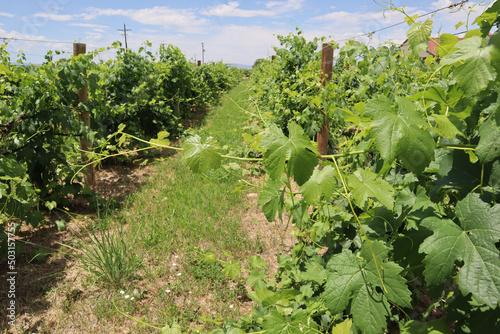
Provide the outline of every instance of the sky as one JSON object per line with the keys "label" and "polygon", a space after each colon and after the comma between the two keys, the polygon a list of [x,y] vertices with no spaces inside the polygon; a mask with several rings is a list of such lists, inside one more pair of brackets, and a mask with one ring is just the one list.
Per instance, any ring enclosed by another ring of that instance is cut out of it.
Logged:
{"label": "sky", "polygon": [[[9,41],[8,50],[12,58],[22,49],[29,63],[42,63],[47,50],[57,50],[72,53],[72,42],[86,43],[89,50],[111,46],[114,41],[124,42],[123,32],[119,31],[126,23],[128,48],[136,50],[146,41],[151,42],[154,51],[163,43],[178,46],[189,60],[202,60],[202,42],[204,49],[204,61],[222,61],[228,63],[252,65],[256,59],[269,57],[274,53],[273,47],[280,45],[276,35],[287,35],[299,28],[307,39],[324,36],[341,44],[350,38],[376,45],[387,43],[402,43],[409,25],[404,23],[368,36],[359,36],[402,22],[405,16],[399,12],[388,10],[390,2],[367,0],[266,0],[258,1],[236,0],[219,0],[215,1],[189,0],[166,1],[154,0],[123,0],[119,1],[91,0],[0,0],[0,41]],[[467,29],[465,25],[456,30],[455,23],[469,21],[469,29],[474,27],[470,25],[478,15],[484,11],[487,2],[482,3],[469,1],[462,6],[434,13],[434,33],[457,33]],[[396,7],[404,7],[406,12],[411,15],[417,14],[421,15],[451,5],[451,0],[416,0],[409,1],[393,0],[391,4]]]}

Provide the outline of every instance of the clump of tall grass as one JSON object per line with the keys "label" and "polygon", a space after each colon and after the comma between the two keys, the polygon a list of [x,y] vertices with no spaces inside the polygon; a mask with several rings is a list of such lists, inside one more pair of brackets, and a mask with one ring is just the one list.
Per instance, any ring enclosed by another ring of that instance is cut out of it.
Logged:
{"label": "clump of tall grass", "polygon": [[125,283],[129,279],[133,276],[142,265],[142,257],[137,254],[133,249],[134,241],[126,241],[124,235],[123,226],[100,230],[92,230],[84,229],[84,235],[78,233],[75,242],[75,246],[67,246],[75,251],[75,255],[80,261],[82,266],[95,280],[99,284],[116,288],[121,288]]}

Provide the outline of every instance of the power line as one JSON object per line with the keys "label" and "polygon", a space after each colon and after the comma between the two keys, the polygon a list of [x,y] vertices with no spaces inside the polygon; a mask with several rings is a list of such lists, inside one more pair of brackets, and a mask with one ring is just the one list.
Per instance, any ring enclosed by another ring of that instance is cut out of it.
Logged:
{"label": "power line", "polygon": [[73,42],[62,41],[48,40],[43,40],[25,39],[21,38],[5,37],[0,36],[0,39],[2,39],[6,42],[7,41],[23,41],[34,42],[53,43],[60,43],[69,44],[73,44]]}
{"label": "power line", "polygon": [[[406,21],[403,21],[398,23],[375,30],[370,32],[355,36],[343,39],[337,41],[335,42],[340,42],[357,38],[365,36],[370,36],[378,32],[385,30],[407,23]],[[462,6],[470,0],[462,0],[462,1],[455,3],[450,4],[449,6],[443,7],[427,13],[418,16],[421,17],[425,17],[446,9],[452,9],[459,6],[461,7]]]}

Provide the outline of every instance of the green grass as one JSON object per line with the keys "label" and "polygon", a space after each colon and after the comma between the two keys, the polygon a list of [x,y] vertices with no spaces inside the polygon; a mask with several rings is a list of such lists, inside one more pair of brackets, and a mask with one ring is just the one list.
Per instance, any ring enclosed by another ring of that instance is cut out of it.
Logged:
{"label": "green grass", "polygon": [[[136,267],[133,275],[127,271],[126,275],[111,280],[113,289],[104,290],[99,295],[108,297],[95,299],[95,316],[103,322],[100,326],[103,333],[121,321],[134,327],[132,332],[145,333],[156,331],[143,323],[153,324],[157,327],[163,324],[180,324],[185,332],[190,332],[195,328],[206,331],[217,326],[221,319],[238,317],[240,301],[246,298],[244,288],[237,282],[232,282],[223,275],[219,261],[211,264],[203,262],[203,253],[212,252],[218,259],[227,259],[229,252],[236,260],[259,252],[262,246],[259,240],[252,240],[241,226],[242,216],[245,210],[243,194],[238,186],[238,176],[222,168],[205,176],[193,174],[179,155],[158,163],[150,182],[130,197],[120,211],[107,214],[114,220],[114,225],[103,218],[99,220],[99,226],[122,230],[123,243],[116,243],[117,239],[91,239],[89,243],[98,245],[98,254],[102,254],[101,246],[112,246],[110,251],[123,255],[124,260],[141,258],[141,267]],[[204,136],[212,136],[218,141],[226,152],[235,151],[243,152],[242,137],[247,118],[244,109],[248,108],[249,82],[245,81],[224,96],[220,105],[209,111],[202,127],[192,131]],[[109,261],[101,265],[93,263],[99,275],[103,269],[115,275],[120,273],[119,268],[113,268],[113,263]],[[129,246],[128,255],[122,252],[123,245]],[[126,319],[126,312],[140,321]],[[135,296],[134,300],[124,300],[124,295]],[[93,262],[97,258],[90,253]],[[72,303],[71,309],[76,312],[75,307]],[[212,322],[206,319],[219,319]]]}
{"label": "green grass", "polygon": [[179,248],[189,245],[199,245],[205,248],[230,251],[241,253],[252,249],[253,244],[241,230],[238,207],[241,201],[241,193],[232,191],[235,186],[231,180],[223,179],[218,184],[204,178],[190,171],[181,159],[173,158],[162,163],[157,169],[157,174],[150,184],[137,193],[122,218],[130,224],[129,229],[138,236],[137,241],[144,248],[155,254],[178,253]]}
{"label": "green grass", "polygon": [[204,123],[202,127],[193,131],[203,137],[211,136],[220,144],[223,149],[224,153],[241,150],[243,138],[244,128],[248,119],[247,111],[249,106],[249,99],[251,94],[250,89],[250,80],[245,80],[222,98],[220,105],[209,111]]}

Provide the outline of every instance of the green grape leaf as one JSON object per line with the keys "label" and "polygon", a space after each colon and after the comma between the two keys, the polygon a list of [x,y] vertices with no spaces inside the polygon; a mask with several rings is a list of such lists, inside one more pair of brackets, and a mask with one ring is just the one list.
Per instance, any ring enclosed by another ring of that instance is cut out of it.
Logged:
{"label": "green grape leaf", "polygon": [[402,307],[411,307],[411,294],[405,283],[405,279],[399,275],[402,269],[399,265],[391,261],[384,261],[388,258],[389,249],[382,242],[372,241],[369,248],[367,244],[356,255],[349,250],[345,249],[340,253],[332,256],[327,264],[327,268],[330,272],[322,297],[325,302],[325,306],[334,314],[342,312],[349,305],[349,300],[353,298],[351,309],[354,324],[364,333],[381,333],[386,326],[386,321],[385,317],[390,315],[389,300]]}
{"label": "green grape leaf", "polygon": [[246,280],[246,284],[249,286],[253,286],[254,283],[258,281],[263,282],[267,278],[266,274],[262,271],[257,269],[253,269],[255,270],[252,270]]}
{"label": "green grape leaf", "polygon": [[240,275],[241,271],[241,266],[240,262],[231,260],[230,260],[223,263],[223,268],[222,272],[227,276],[233,280],[236,280],[239,275]]}
{"label": "green grape leaf", "polygon": [[323,193],[326,197],[330,197],[337,186],[337,178],[338,174],[336,170],[331,166],[327,166],[322,169],[324,170],[315,169],[312,175],[307,182],[306,182],[299,188],[305,200],[309,203],[314,203]]}
{"label": "green grape leaf", "polygon": [[331,333],[334,334],[348,334],[352,333],[350,332],[352,325],[352,319],[348,318],[343,321],[343,322],[336,325],[337,326],[332,327]]}
{"label": "green grape leaf", "polygon": [[495,193],[500,193],[500,158],[493,163],[491,172],[489,178],[488,184]]}
{"label": "green grape leaf", "polygon": [[485,11],[478,17],[476,19],[472,24],[478,24],[481,28],[481,32],[484,37],[488,36],[488,34],[494,25],[494,24],[499,22],[500,18],[499,16],[500,10],[500,1],[495,1],[492,6]]}
{"label": "green grape leaf", "polygon": [[252,255],[254,256],[250,256],[249,259],[250,265],[254,268],[260,268],[267,269],[267,266],[265,262],[261,257],[257,255]]}
{"label": "green grape leaf", "polygon": [[300,276],[301,280],[308,280],[317,282],[319,284],[323,284],[327,278],[328,272],[324,267],[318,263],[310,261],[305,263],[305,271],[300,272]]}
{"label": "green grape leaf", "polygon": [[261,191],[258,202],[258,205],[262,206],[262,209],[268,221],[270,222],[274,221],[274,220],[278,211],[279,218],[282,219],[282,213],[284,206],[284,190],[281,190],[281,181],[277,180],[268,180],[265,188]]}
{"label": "green grape leaf", "polygon": [[386,181],[376,177],[378,175],[367,169],[359,169],[347,177],[349,187],[356,202],[361,208],[365,208],[368,203],[369,198],[378,200],[383,205],[392,211],[394,204],[394,199],[395,189]]}
{"label": "green grape leaf", "polygon": [[188,138],[185,143],[184,158],[187,162],[188,166],[196,173],[202,173],[212,168],[219,168],[222,159],[219,150],[219,145],[213,137],[208,137],[204,143],[199,135],[195,135],[195,136]]}
{"label": "green grape leaf", "polygon": [[459,84],[470,97],[477,94],[488,86],[489,82],[496,78],[496,71],[490,64],[489,58],[481,57],[475,58],[467,61],[462,65],[458,66],[452,73],[457,80]]}
{"label": "green grape leaf", "polygon": [[182,334],[182,329],[180,325],[176,323],[175,323],[171,326],[167,325],[161,329],[161,334]]}
{"label": "green grape leaf", "polygon": [[415,22],[410,28],[407,32],[408,41],[411,47],[414,48],[420,43],[428,40],[430,36],[432,31],[433,21],[432,19],[428,19],[424,22]]}
{"label": "green grape leaf", "polygon": [[433,217],[427,218],[422,221],[421,225],[434,233],[425,239],[420,247],[420,251],[427,254],[423,261],[425,265],[424,275],[428,284],[434,286],[441,284],[452,274],[457,261],[464,262],[458,273],[458,285],[464,296],[470,293],[481,303],[486,304],[492,308],[496,307],[500,298],[500,269],[499,252],[495,245],[500,238],[500,205],[490,206],[481,200],[478,194],[471,193],[456,205],[456,215],[459,219],[459,225],[450,220]]}
{"label": "green grape leaf", "polygon": [[284,316],[276,310],[271,310],[267,315],[263,317],[262,328],[269,333],[278,334],[292,334],[313,333],[317,333],[317,324],[308,317],[306,310],[300,309],[293,312],[292,316]]}
{"label": "green grape leaf", "polygon": [[490,57],[491,46],[482,47],[482,37],[474,36],[463,40],[455,44],[455,51],[442,58],[440,65],[457,65],[452,74],[457,81],[459,86],[470,96],[475,95],[488,86],[489,82],[495,79],[497,74],[494,68],[491,66]]}
{"label": "green grape leaf", "polygon": [[351,308],[355,325],[364,333],[371,333],[375,334],[383,332],[387,325],[386,317],[388,316],[387,310],[390,310],[390,305],[387,300],[382,294],[378,293],[368,285],[363,285],[353,299]]}
{"label": "green grape leaf", "polygon": [[437,46],[436,50],[440,58],[441,57],[442,58],[451,52],[456,44],[459,42],[459,37],[452,34],[446,33],[439,35],[440,44],[439,42]]}
{"label": "green grape leaf", "polygon": [[[432,116],[436,122],[437,128],[435,129],[438,134],[444,138],[453,139],[458,135],[464,136],[465,137],[463,133],[458,129],[456,123],[459,124],[459,120],[455,116],[443,115],[436,115],[438,114]],[[455,119],[455,124],[451,121]]]}
{"label": "green grape leaf", "polygon": [[491,61],[491,65],[495,68],[497,75],[500,74],[500,34],[497,33],[493,35],[490,38],[488,45],[491,47],[490,52]]}
{"label": "green grape leaf", "polygon": [[162,146],[168,146],[170,145],[170,141],[168,138],[170,134],[170,133],[166,131],[162,131],[160,132],[159,132],[156,139],[154,138],[150,140],[151,143],[156,144]]}
{"label": "green grape leaf", "polygon": [[397,158],[401,159],[404,166],[414,173],[419,174],[429,165],[434,156],[435,143],[430,133],[422,128],[427,125],[421,113],[417,111],[416,106],[408,98],[396,96],[396,100],[398,108],[395,114],[392,110],[383,109],[372,113],[374,121],[371,125],[371,130],[370,132],[375,139],[376,146],[384,160],[391,164]]}
{"label": "green grape leaf", "polygon": [[476,153],[480,160],[483,164],[488,163],[494,160],[500,156],[500,110],[497,110],[495,114],[490,115],[490,117],[480,126],[479,131],[480,139],[478,145],[476,149]]}
{"label": "green grape leaf", "polygon": [[269,129],[268,133],[261,140],[261,147],[265,149],[264,160],[269,176],[274,180],[279,179],[285,168],[286,161],[288,160],[288,165],[289,171],[299,186],[306,182],[311,176],[318,161],[314,148],[311,143],[310,139],[304,133],[301,127],[294,123],[290,123],[288,127],[290,138],[286,137],[281,130],[276,125],[272,125]]}

